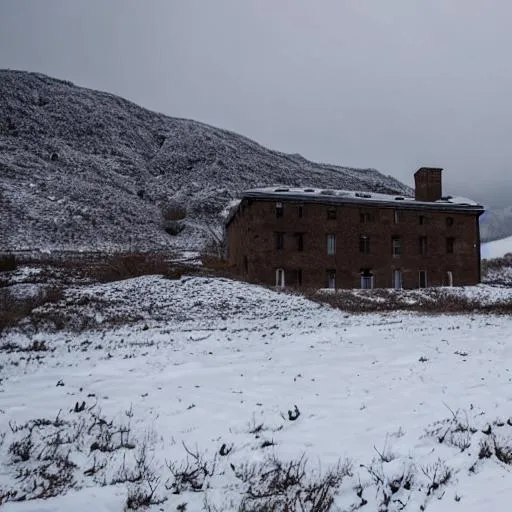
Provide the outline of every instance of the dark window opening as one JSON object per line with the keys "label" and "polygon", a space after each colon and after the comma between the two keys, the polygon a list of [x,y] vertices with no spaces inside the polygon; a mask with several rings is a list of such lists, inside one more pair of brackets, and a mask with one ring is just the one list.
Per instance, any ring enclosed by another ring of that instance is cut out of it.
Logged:
{"label": "dark window opening", "polygon": [[303,208],[302,206],[298,206],[298,217],[301,218],[303,217]]}
{"label": "dark window opening", "polygon": [[446,220],[446,225],[448,226],[452,226],[454,224],[454,220],[453,217],[447,217]]}
{"label": "dark window opening", "polygon": [[278,218],[283,217],[283,207],[282,203],[276,203],[276,217]]}
{"label": "dark window opening", "polygon": [[326,270],[326,287],[330,289],[335,289],[336,287],[336,271],[333,269],[330,269]]}
{"label": "dark window opening", "polygon": [[392,253],[393,257],[397,257],[401,256],[402,252],[402,239],[399,237],[393,237],[392,240]]}
{"label": "dark window opening", "polygon": [[375,216],[373,212],[360,212],[360,222],[363,223],[370,223],[375,221]]}
{"label": "dark window opening", "polygon": [[420,225],[424,225],[425,223],[425,217],[422,215],[421,214],[418,218],[419,222]]}
{"label": "dark window opening", "polygon": [[424,270],[423,270],[419,272],[419,288],[426,288],[427,286],[427,272]]}
{"label": "dark window opening", "polygon": [[297,250],[299,251],[303,251],[304,249],[304,237],[303,233],[296,233],[295,236],[296,236],[297,246]]}
{"label": "dark window opening", "polygon": [[427,253],[427,238],[426,236],[423,236],[419,237],[419,251],[421,255],[426,255]]}
{"label": "dark window opening", "polygon": [[302,286],[302,280],[303,278],[302,273],[302,269],[296,269],[295,272],[295,282],[296,286]]}
{"label": "dark window opening", "polygon": [[243,257],[244,269],[245,273],[248,273],[248,257],[246,256]]}
{"label": "dark window opening", "polygon": [[399,224],[402,220],[403,216],[402,213],[403,212],[399,210],[395,210],[394,213],[394,222],[395,224]]}
{"label": "dark window opening", "polygon": [[336,208],[334,207],[331,207],[327,208],[327,219],[332,220],[336,219],[337,215]]}
{"label": "dark window opening", "polygon": [[359,244],[359,249],[361,253],[365,253],[366,254],[370,253],[370,240],[369,236],[365,235],[360,235]]}
{"label": "dark window opening", "polygon": [[276,250],[283,250],[284,248],[284,233],[276,233],[275,236],[276,246]]}
{"label": "dark window opening", "polygon": [[446,239],[446,253],[451,254],[454,252],[454,245],[455,239],[452,237],[450,237]]}

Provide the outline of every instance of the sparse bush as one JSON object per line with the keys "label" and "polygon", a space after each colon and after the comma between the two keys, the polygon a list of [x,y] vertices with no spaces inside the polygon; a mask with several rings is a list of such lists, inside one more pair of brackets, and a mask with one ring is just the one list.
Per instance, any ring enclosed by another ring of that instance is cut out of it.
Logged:
{"label": "sparse bush", "polygon": [[186,491],[198,492],[204,490],[208,479],[214,475],[216,466],[216,454],[212,461],[208,461],[198,450],[194,452],[190,450],[183,444],[188,456],[185,462],[179,465],[173,462],[168,462],[167,466],[173,478],[166,484],[166,489],[170,490],[174,494],[179,494]]}
{"label": "sparse bush", "polygon": [[108,282],[121,280],[151,274],[167,274],[170,269],[169,259],[171,255],[166,255],[158,253],[118,253],[107,257],[101,262],[91,264],[88,268],[84,269],[87,276],[99,282]]}
{"label": "sparse bush", "polygon": [[[51,286],[53,287],[43,288],[34,296],[22,298],[18,298],[11,296],[8,288],[0,288],[0,334],[5,331],[15,326],[24,318],[31,314],[34,309],[48,303],[54,303],[60,301],[64,294],[63,289],[57,286]],[[44,350],[45,345],[43,341],[43,345],[34,345],[31,350]]]}
{"label": "sparse bush", "polygon": [[351,474],[351,466],[349,462],[339,463],[324,474],[312,472],[307,466],[307,460],[303,454],[299,459],[284,462],[275,457],[271,457],[262,463],[251,466],[247,465],[242,473],[235,473],[246,486],[239,509],[240,512],[302,511],[307,512],[326,512],[331,510],[335,495],[341,485],[343,479]]}
{"label": "sparse bush", "polygon": [[0,252],[0,272],[14,271],[18,267],[16,257],[12,254],[1,254]]}

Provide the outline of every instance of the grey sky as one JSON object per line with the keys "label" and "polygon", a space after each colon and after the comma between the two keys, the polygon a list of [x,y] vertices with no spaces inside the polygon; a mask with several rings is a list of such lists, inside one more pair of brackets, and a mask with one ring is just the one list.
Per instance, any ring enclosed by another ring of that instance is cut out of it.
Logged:
{"label": "grey sky", "polygon": [[420,165],[444,166],[445,193],[468,195],[493,206],[512,205],[512,177],[508,168],[512,160],[512,29],[512,2],[505,0],[261,0],[0,0],[0,67],[35,71],[70,80],[79,85],[119,94],[143,106],[174,116],[191,118],[241,133],[273,149],[299,153],[313,160],[360,167],[374,167],[412,185],[412,174]]}

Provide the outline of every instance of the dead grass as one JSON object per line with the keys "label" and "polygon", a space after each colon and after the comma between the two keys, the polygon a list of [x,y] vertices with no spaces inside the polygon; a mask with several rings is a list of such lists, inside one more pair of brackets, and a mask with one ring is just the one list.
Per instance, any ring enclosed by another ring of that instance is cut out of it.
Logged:
{"label": "dead grass", "polygon": [[476,299],[450,293],[442,288],[423,289],[421,294],[407,296],[407,292],[399,292],[389,289],[377,289],[363,292],[351,290],[339,290],[334,293],[327,293],[316,290],[304,290],[303,294],[309,299],[318,302],[328,304],[341,310],[353,313],[366,313],[404,311],[417,312],[431,314],[436,313],[457,314],[485,313],[494,314],[512,314],[512,302],[498,302],[494,304],[483,304]]}

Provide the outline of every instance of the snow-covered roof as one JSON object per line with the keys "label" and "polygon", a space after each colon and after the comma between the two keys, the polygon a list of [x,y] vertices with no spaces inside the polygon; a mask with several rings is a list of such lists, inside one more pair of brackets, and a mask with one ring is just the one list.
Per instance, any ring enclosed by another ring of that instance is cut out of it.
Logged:
{"label": "snow-covered roof", "polygon": [[422,207],[440,209],[445,209],[447,208],[457,210],[466,209],[483,211],[483,207],[474,201],[463,197],[446,196],[434,202],[418,201],[413,197],[369,192],[313,188],[271,187],[259,188],[244,191],[243,198],[255,198],[288,199],[309,202],[354,203],[376,203],[388,206],[398,204],[411,207]]}

